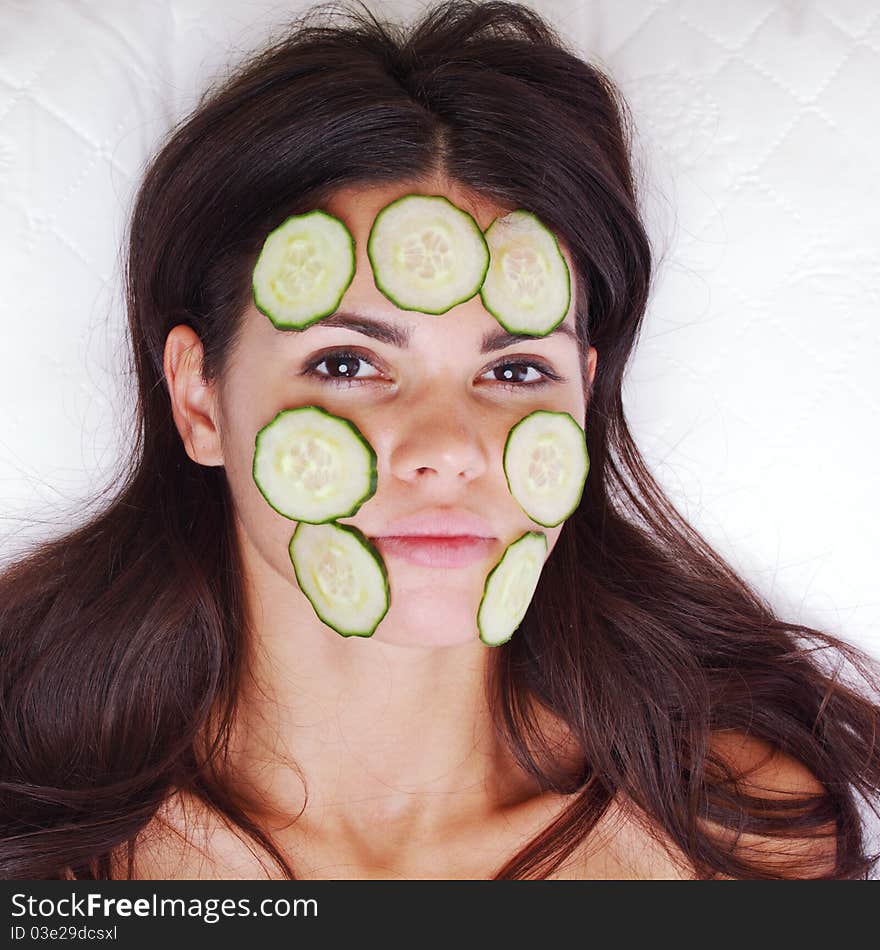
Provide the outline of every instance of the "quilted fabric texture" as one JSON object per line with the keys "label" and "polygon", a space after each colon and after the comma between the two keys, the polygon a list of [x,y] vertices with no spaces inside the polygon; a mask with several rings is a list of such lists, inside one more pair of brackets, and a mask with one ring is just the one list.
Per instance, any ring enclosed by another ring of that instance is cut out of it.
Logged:
{"label": "quilted fabric texture", "polygon": [[[876,577],[880,532],[876,493],[880,276],[877,242],[876,97],[880,84],[880,10],[872,0],[706,3],[695,0],[595,0],[589,3],[534,1],[569,40],[617,79],[634,112],[643,204],[659,260],[654,295],[625,393],[630,421],[649,462],[681,510],[785,615],[837,633],[880,654],[880,598]],[[6,0],[0,6],[0,237],[4,314],[0,350],[0,497],[4,556],[62,524],[111,476],[130,427],[131,394],[125,374],[120,273],[122,232],[140,170],[164,133],[195,104],[199,91],[305,4],[234,0],[134,0],[128,3]],[[411,15],[422,3],[374,3],[374,9],[392,18]]]}

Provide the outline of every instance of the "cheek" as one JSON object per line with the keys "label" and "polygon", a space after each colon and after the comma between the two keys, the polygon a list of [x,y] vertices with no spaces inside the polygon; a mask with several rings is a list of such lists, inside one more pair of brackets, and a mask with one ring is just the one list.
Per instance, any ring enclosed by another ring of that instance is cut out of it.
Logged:
{"label": "cheek", "polygon": [[231,384],[225,391],[222,401],[219,421],[225,472],[237,519],[253,545],[270,561],[283,565],[287,554],[287,546],[297,523],[278,514],[269,504],[260,491],[253,477],[254,451],[257,432],[273,418],[278,409],[262,409],[269,403],[261,398],[252,385],[239,389]]}
{"label": "cheek", "polygon": [[279,411],[297,404],[276,380],[277,372],[273,366],[265,366],[261,373],[258,369],[258,361],[253,355],[241,355],[225,379],[218,398],[219,424],[224,464],[235,497],[244,500],[256,493],[257,498],[262,499],[252,477],[256,434],[272,420]]}
{"label": "cheek", "polygon": [[273,509],[260,491],[253,477],[253,446],[256,429],[252,433],[241,434],[232,441],[225,468],[236,516],[252,545],[260,551],[264,558],[277,566],[286,569],[287,547],[297,522],[285,518]]}
{"label": "cheek", "polygon": [[566,386],[563,398],[565,405],[559,407],[565,410],[577,421],[582,425],[584,424],[586,412],[586,401],[583,381],[578,374],[572,377],[570,383]]}
{"label": "cheek", "polygon": [[[259,427],[246,413],[237,408],[232,412],[225,408],[220,414],[220,437],[226,475],[237,508],[244,507],[256,488],[251,475],[252,471],[255,437]],[[228,399],[225,404],[230,404]]]}
{"label": "cheek", "polygon": [[271,507],[258,488],[252,476],[250,456],[232,471],[226,470],[233,500],[237,530],[250,574],[266,575],[266,567],[290,584],[297,586],[289,554],[289,545],[298,523],[281,515]]}

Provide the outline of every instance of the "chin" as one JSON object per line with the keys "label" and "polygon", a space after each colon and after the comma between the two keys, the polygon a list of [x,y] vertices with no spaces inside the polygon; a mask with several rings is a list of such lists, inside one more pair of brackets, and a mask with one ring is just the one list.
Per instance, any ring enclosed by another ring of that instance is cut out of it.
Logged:
{"label": "chin", "polygon": [[459,608],[447,604],[445,609],[424,610],[427,605],[423,603],[408,610],[405,605],[392,605],[388,613],[376,629],[371,639],[386,643],[408,647],[431,647],[458,646],[479,641],[479,633],[476,622],[478,604],[474,605],[472,610]]}
{"label": "chin", "polygon": [[472,642],[479,642],[477,619],[485,581],[484,570],[426,570],[419,567],[407,572],[396,565],[390,571],[390,606],[385,616],[376,628],[370,639],[396,645],[411,647],[429,647],[460,646]]}
{"label": "chin", "polygon": [[472,636],[450,631],[422,631],[416,632],[401,630],[395,628],[389,631],[383,631],[380,626],[376,630],[371,639],[397,646],[415,648],[456,647],[479,640],[476,630]]}

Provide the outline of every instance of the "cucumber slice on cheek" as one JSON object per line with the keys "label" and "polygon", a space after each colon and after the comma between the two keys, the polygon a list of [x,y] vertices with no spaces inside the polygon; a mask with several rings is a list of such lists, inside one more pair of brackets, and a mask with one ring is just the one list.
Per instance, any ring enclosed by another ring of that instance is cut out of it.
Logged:
{"label": "cucumber slice on cheek", "polygon": [[521,623],[536,589],[548,549],[547,536],[540,532],[526,532],[506,548],[503,556],[487,576],[477,618],[480,639],[489,646],[498,646],[508,641]]}
{"label": "cucumber slice on cheek", "polygon": [[354,423],[314,405],[283,410],[256,434],[253,464],[253,478],[268,503],[279,513],[292,520],[321,523],[355,514],[364,503],[375,494],[377,483],[377,454]]}
{"label": "cucumber slice on cheek", "polygon": [[[504,451],[504,468],[509,489],[520,506],[531,519],[547,527],[557,526],[573,513],[580,501],[589,467],[589,459],[583,430],[569,413],[536,410],[515,424],[509,432]],[[487,645],[498,646],[508,641],[521,623],[536,589],[549,547],[545,533],[527,532],[509,546],[499,562],[488,575],[478,615],[480,637]]]}
{"label": "cucumber slice on cheek", "polygon": [[255,437],[253,477],[264,498],[279,513],[299,523],[287,547],[298,584],[321,620],[342,636],[370,636],[387,611],[391,598],[384,561],[375,546],[356,527],[337,524],[334,519],[353,515],[375,492],[377,484],[376,453],[354,424],[315,405],[280,411]]}
{"label": "cucumber slice on cheek", "polygon": [[[354,526],[337,524],[336,519],[353,515],[377,490],[376,454],[355,424],[315,405],[283,410],[256,435],[252,476],[268,504],[283,516],[299,522],[287,548],[298,584],[320,619],[342,636],[370,637],[389,609],[390,591],[387,568],[377,548]],[[480,293],[485,308],[510,332],[545,336],[564,319],[571,301],[569,269],[555,237],[533,214],[520,209],[496,220],[483,233],[474,219],[443,196],[408,194],[390,203],[375,216],[367,248],[376,287],[400,309],[440,314]],[[335,311],[355,274],[355,242],[347,227],[329,213],[314,211],[289,218],[266,239],[253,273],[254,304],[281,330],[302,329]],[[503,464],[509,490],[530,519],[549,528],[563,522],[579,504],[590,463],[582,428],[568,413],[537,410],[511,428],[505,444]],[[545,533],[529,531],[510,544],[486,578],[477,617],[481,640],[492,647],[507,642],[522,622],[537,585],[549,549]]]}
{"label": "cucumber slice on cheek", "polygon": [[289,545],[289,553],[299,587],[309,600],[319,618],[342,636],[370,637],[389,609],[390,593],[387,572],[382,558],[375,546],[354,526],[332,523],[315,525],[302,522],[296,528]]}
{"label": "cucumber slice on cheek", "polygon": [[504,468],[509,489],[520,506],[532,520],[546,527],[555,527],[571,515],[580,502],[589,468],[589,460],[584,431],[569,413],[535,410],[510,429],[504,451]]}

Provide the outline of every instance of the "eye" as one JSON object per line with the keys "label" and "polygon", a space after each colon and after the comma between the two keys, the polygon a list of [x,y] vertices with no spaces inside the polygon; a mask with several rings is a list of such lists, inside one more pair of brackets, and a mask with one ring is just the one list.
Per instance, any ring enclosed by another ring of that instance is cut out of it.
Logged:
{"label": "eye", "polygon": [[[549,379],[558,378],[545,364],[534,361],[505,361],[490,368],[487,372],[495,374],[495,378],[503,388],[511,389],[522,388],[528,388],[545,385]],[[537,378],[526,379],[529,371],[537,373]]]}
{"label": "eye", "polygon": [[[362,354],[348,349],[341,349],[325,353],[310,362],[304,369],[304,375],[314,377],[320,381],[340,386],[350,386],[380,378],[381,373],[364,374],[360,371],[365,367],[375,368],[368,358]],[[487,369],[480,378],[509,390],[523,390],[540,387],[563,378],[541,360],[531,358],[527,360],[504,360]],[[322,364],[326,364],[327,370],[318,370]],[[494,379],[486,379],[489,373],[494,374]],[[529,378],[529,370],[538,375]]]}
{"label": "eye", "polygon": [[[373,366],[363,355],[347,350],[339,350],[326,353],[316,360],[312,361],[305,369],[305,374],[316,377],[327,382],[344,385],[354,382],[364,381],[375,378],[377,374],[364,376],[357,373],[362,366]],[[329,372],[318,371],[317,367],[326,362]]]}

